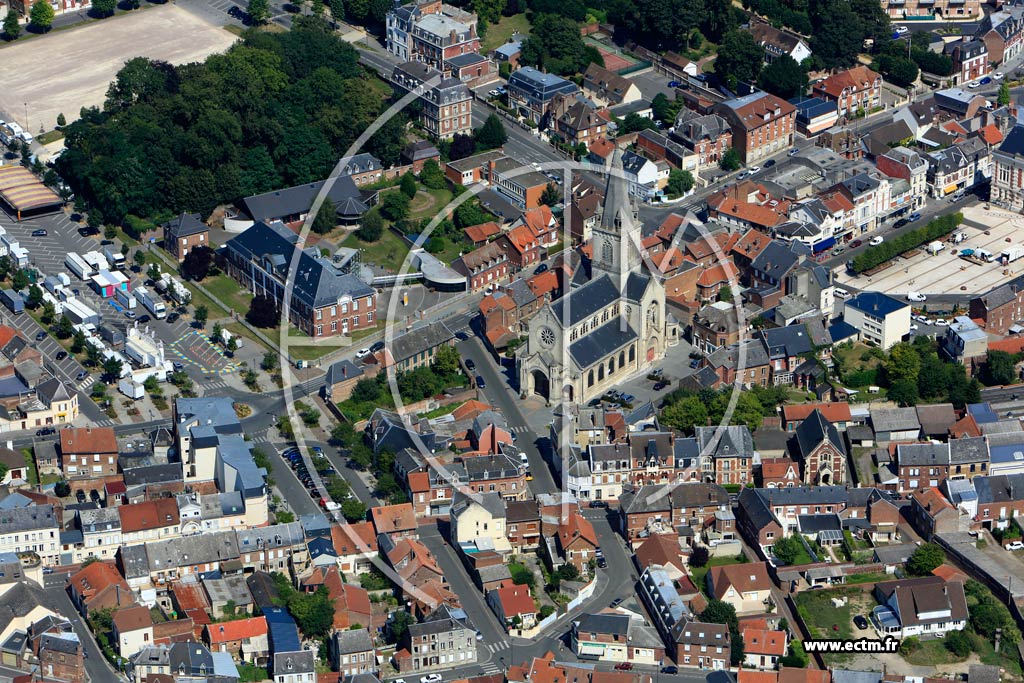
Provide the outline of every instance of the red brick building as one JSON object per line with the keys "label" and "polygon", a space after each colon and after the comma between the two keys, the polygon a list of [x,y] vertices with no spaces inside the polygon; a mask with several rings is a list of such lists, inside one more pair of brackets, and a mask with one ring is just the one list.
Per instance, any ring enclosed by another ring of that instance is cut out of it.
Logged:
{"label": "red brick building", "polygon": [[991,334],[1006,335],[1010,327],[1020,321],[1024,320],[1024,289],[1013,282],[996,288],[985,294],[970,301],[969,306],[969,318],[982,320],[986,331]]}
{"label": "red brick building", "polygon": [[201,221],[199,214],[191,214],[183,213],[163,225],[164,247],[170,254],[180,262],[184,260],[185,256],[193,249],[199,246],[209,247],[209,227]]}
{"label": "red brick building", "polygon": [[796,108],[784,100],[768,93],[760,92],[734,99],[715,106],[715,112],[729,123],[732,133],[733,146],[737,151],[744,163],[751,164],[757,161],[792,147],[795,133]]}
{"label": "red brick building", "polygon": [[466,277],[469,291],[477,291],[485,287],[494,285],[497,281],[502,280],[509,275],[511,263],[507,249],[500,239],[494,242],[488,243],[469,253],[459,257],[452,262],[452,269]]}
{"label": "red brick building", "polygon": [[836,102],[839,116],[851,116],[859,110],[866,112],[881,104],[881,92],[883,80],[879,74],[861,65],[833,75],[815,84],[813,88],[813,95],[829,101]]}
{"label": "red brick building", "polygon": [[540,260],[541,244],[527,225],[521,225],[514,228],[507,233],[500,236],[493,244],[497,245],[504,250],[509,262],[516,270],[520,270]]}

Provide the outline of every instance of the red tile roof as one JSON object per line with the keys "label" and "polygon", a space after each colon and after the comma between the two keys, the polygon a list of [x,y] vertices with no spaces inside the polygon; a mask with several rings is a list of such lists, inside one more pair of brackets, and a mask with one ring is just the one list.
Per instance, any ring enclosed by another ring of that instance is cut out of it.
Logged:
{"label": "red tile roof", "polygon": [[563,549],[567,547],[578,538],[590,543],[592,546],[597,547],[598,543],[595,531],[590,521],[585,518],[578,512],[572,511],[564,523],[559,525],[558,532]]}
{"label": "red tile roof", "polygon": [[743,631],[744,649],[747,654],[757,654],[772,655],[781,657],[785,655],[787,646],[786,634],[781,631],[763,630],[750,628]]}
{"label": "red tile roof", "polygon": [[264,616],[248,618],[206,625],[207,639],[211,645],[226,643],[267,635],[268,627]]}
{"label": "red tile roof", "polygon": [[997,145],[1001,143],[1004,137],[995,125],[991,124],[981,128],[978,132],[979,137],[983,139],[986,144],[991,145]]}
{"label": "red tile roof", "polygon": [[682,561],[678,534],[672,533],[670,534],[654,534],[642,542],[636,549],[634,554],[637,563],[642,569],[654,563],[663,566],[670,564],[681,572],[685,572],[685,565]]}
{"label": "red tile roof", "polygon": [[128,533],[162,528],[168,526],[175,526],[179,524],[179,510],[175,498],[162,498],[155,500],[120,506],[118,508],[123,533]]}
{"label": "red tile roof", "polygon": [[549,270],[537,275],[535,275],[527,279],[526,283],[536,297],[540,297],[559,289],[558,277],[555,271]]}
{"label": "red tile roof", "polygon": [[378,548],[374,525],[369,522],[360,522],[352,524],[331,526],[332,544],[339,557],[366,552],[376,552]]}
{"label": "red tile roof", "polygon": [[777,458],[773,459],[761,459],[762,479],[765,481],[775,481],[785,479],[791,468],[799,481],[799,470],[793,460],[789,458]]}
{"label": "red tile roof", "polygon": [[452,412],[452,415],[455,420],[467,420],[475,417],[484,411],[489,410],[491,406],[481,401],[474,399],[470,399],[461,405]]}
{"label": "red tile roof", "polygon": [[410,503],[384,506],[371,508],[371,517],[377,533],[392,533],[415,530],[417,525],[413,508]]}
{"label": "red tile roof", "polygon": [[496,589],[497,593],[497,597],[502,607],[505,617],[510,619],[515,616],[526,614],[532,614],[536,612],[536,608],[528,587],[521,585],[512,585]]}
{"label": "red tile roof", "polygon": [[710,287],[716,285],[727,285],[731,281],[738,282],[739,275],[735,266],[730,263],[722,263],[707,268],[702,271],[697,281],[697,285],[701,287]]}
{"label": "red tile roof", "polygon": [[732,254],[740,254],[746,257],[752,261],[765,249],[772,240],[765,234],[757,230],[752,229],[744,233],[732,248]]}
{"label": "red tile roof", "polygon": [[766,591],[771,589],[772,583],[766,569],[766,562],[742,564],[712,567],[710,571],[715,597],[721,599],[726,593],[730,586],[736,586],[738,591]]}
{"label": "red tile roof", "polygon": [[816,84],[813,88],[835,98],[841,97],[843,90],[848,89],[858,90],[872,87],[874,82],[881,76],[862,64],[844,71],[840,72],[831,76]]}
{"label": "red tile roof", "polygon": [[526,226],[530,229],[534,236],[539,238],[540,236],[549,232],[553,229],[552,223],[553,219],[552,213],[550,207],[545,204],[535,208],[529,209],[522,214],[521,219]]}
{"label": "red tile roof", "polygon": [[477,243],[485,242],[490,238],[500,233],[500,227],[494,222],[487,222],[480,224],[466,227],[464,231],[466,235],[472,242]]}
{"label": "red tile roof", "polygon": [[821,403],[810,403],[786,405],[782,406],[784,422],[801,421],[807,418],[815,409],[819,410],[824,418],[832,423],[841,422],[848,422],[852,420],[852,416],[849,404],[845,402],[825,402]]}
{"label": "red tile roof", "polygon": [[778,683],[830,683],[832,673],[828,670],[822,670],[804,669],[788,667],[782,667],[779,673]]}
{"label": "red tile roof", "polygon": [[117,453],[117,442],[113,427],[93,427],[75,428],[67,427],[60,430],[60,446],[62,454],[82,454]]}
{"label": "red tile roof", "polygon": [[133,605],[116,611],[113,616],[113,623],[119,633],[126,633],[152,627],[153,623],[152,615],[147,607],[140,605]]}
{"label": "red tile roof", "polygon": [[772,671],[757,671],[746,669],[742,669],[738,672],[737,679],[737,683],[778,683],[779,679],[779,673]]}

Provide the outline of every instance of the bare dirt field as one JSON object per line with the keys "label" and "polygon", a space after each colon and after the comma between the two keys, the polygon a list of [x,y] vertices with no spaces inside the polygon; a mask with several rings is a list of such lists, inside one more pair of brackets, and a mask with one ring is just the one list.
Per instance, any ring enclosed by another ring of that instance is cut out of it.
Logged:
{"label": "bare dirt field", "polygon": [[142,56],[180,64],[201,60],[210,54],[223,51],[237,39],[232,34],[174,5],[164,5],[110,18],[84,26],[21,42],[15,42],[0,50],[0,60],[4,65],[4,84],[0,91],[0,118],[16,121],[33,134],[54,128],[58,113],[64,112],[69,122],[77,118],[81,107],[102,104],[109,83],[127,60]]}

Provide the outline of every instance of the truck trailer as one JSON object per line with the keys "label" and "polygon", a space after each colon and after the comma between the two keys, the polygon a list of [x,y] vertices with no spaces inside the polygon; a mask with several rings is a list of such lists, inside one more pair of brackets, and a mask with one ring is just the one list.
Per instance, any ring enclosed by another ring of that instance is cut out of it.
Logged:
{"label": "truck trailer", "polygon": [[1012,245],[1002,251],[1000,257],[1004,264],[1012,263],[1024,256],[1024,246],[1020,245]]}
{"label": "truck trailer", "polygon": [[111,270],[121,270],[124,268],[126,261],[125,256],[111,245],[104,248],[103,253]]}
{"label": "truck trailer", "polygon": [[137,286],[134,291],[135,298],[157,319],[162,319],[166,317],[166,305],[156,295],[144,286]]}
{"label": "truck trailer", "polygon": [[88,280],[97,271],[77,253],[71,252],[66,255],[64,262],[65,266],[74,274],[79,278],[83,280]]}

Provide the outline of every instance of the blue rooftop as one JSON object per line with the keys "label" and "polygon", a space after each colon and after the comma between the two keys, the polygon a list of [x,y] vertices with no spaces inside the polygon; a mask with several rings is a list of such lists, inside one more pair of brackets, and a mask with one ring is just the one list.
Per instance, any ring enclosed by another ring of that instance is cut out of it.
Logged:
{"label": "blue rooftop", "polygon": [[858,330],[848,323],[843,320],[839,320],[831,324],[828,329],[829,334],[833,344],[858,336]]}
{"label": "blue rooftop", "polygon": [[968,413],[973,417],[978,424],[991,423],[998,422],[998,415],[992,409],[988,403],[978,403],[976,404],[968,404],[966,408]]}
{"label": "blue rooftop", "polygon": [[797,119],[803,121],[808,121],[816,117],[826,115],[837,112],[837,103],[834,101],[830,101],[815,97],[811,98],[793,98],[789,102],[794,105],[797,111]]}
{"label": "blue rooftop", "polygon": [[903,308],[908,308],[909,304],[900,301],[884,294],[877,292],[863,292],[846,301],[846,306],[854,308],[877,317],[884,317]]}
{"label": "blue rooftop", "polygon": [[991,463],[1006,463],[1019,462],[1024,464],[1024,433],[1019,433],[1020,440],[1015,443],[996,445],[990,443],[989,446],[990,459]]}
{"label": "blue rooftop", "polygon": [[302,649],[296,624],[294,620],[283,607],[262,607],[263,614],[268,624],[270,646],[272,653],[281,652],[296,652]]}

